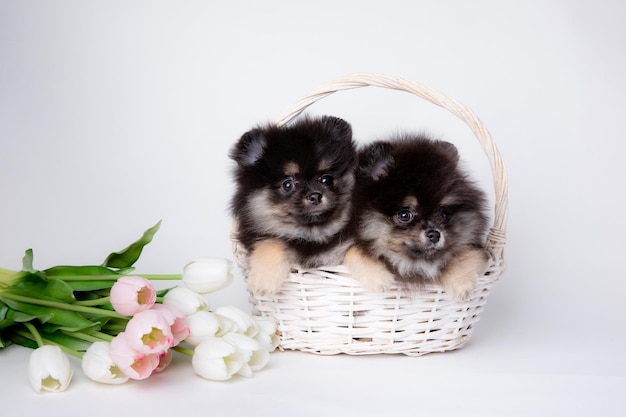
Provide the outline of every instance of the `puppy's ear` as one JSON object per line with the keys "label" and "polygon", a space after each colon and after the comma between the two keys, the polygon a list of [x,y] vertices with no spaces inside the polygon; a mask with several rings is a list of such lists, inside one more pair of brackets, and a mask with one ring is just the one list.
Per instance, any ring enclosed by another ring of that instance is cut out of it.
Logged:
{"label": "puppy's ear", "polygon": [[266,148],[267,142],[264,131],[263,129],[257,128],[245,133],[239,140],[230,152],[230,157],[243,167],[249,167],[254,165],[257,161],[261,159]]}
{"label": "puppy's ear", "polygon": [[323,116],[321,119],[322,122],[327,128],[331,133],[331,138],[335,140],[343,140],[352,141],[352,129],[350,124],[344,120],[333,116]]}
{"label": "puppy's ear", "polygon": [[460,160],[460,156],[458,150],[454,144],[444,141],[440,141],[436,142],[438,143],[441,149],[452,161],[457,162]]}
{"label": "puppy's ear", "polygon": [[378,181],[388,176],[390,171],[394,165],[395,161],[391,153],[392,145],[387,142],[375,142],[361,151],[359,155],[359,163],[358,172],[361,177],[364,177],[374,181]]}

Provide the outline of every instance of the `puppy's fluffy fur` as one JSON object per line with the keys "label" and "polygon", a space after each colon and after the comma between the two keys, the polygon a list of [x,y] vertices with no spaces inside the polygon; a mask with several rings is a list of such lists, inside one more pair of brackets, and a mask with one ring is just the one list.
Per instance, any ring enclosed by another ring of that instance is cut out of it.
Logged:
{"label": "puppy's fluffy fur", "polygon": [[234,172],[236,189],[231,205],[233,215],[238,224],[239,239],[249,253],[248,288],[257,295],[276,293],[294,264],[305,268],[339,264],[351,242],[345,230],[352,218],[352,196],[355,180],[356,154],[350,125],[339,118],[324,116],[320,118],[303,118],[291,125],[280,127],[270,125],[253,129],[243,135],[230,152],[230,156],[237,164]]}
{"label": "puppy's fluffy fur", "polygon": [[374,142],[359,152],[359,161],[356,200],[358,223],[354,246],[346,256],[346,265],[365,288],[374,291],[382,291],[397,282],[404,288],[418,287],[428,282],[439,282],[454,300],[466,300],[475,288],[486,267],[485,238],[488,220],[485,211],[486,198],[483,192],[469,180],[459,167],[459,153],[451,143],[431,140],[424,136],[405,135],[386,141]]}

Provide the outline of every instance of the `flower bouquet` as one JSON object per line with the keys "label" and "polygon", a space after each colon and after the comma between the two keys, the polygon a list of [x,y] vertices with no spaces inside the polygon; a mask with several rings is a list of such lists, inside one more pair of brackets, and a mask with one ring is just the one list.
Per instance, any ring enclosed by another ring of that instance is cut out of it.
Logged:
{"label": "flower bouquet", "polygon": [[[172,360],[174,352],[190,356],[193,369],[199,376],[214,380],[226,380],[235,375],[250,376],[265,366],[278,343],[273,321],[253,316],[233,306],[210,307],[203,295],[223,289],[232,281],[231,264],[228,259],[214,258],[195,259],[184,266],[182,274],[170,275],[138,275],[132,273],[144,247],[151,242],[160,226],[160,221],[124,250],[111,253],[101,265],[75,266],[62,265],[40,270],[34,268],[32,249],[26,250],[21,271],[0,269],[0,350],[12,344],[34,349],[29,362],[29,377],[35,391],[64,391],[74,374],[67,354],[80,358],[83,372],[91,379],[100,383],[121,384],[131,379],[142,380],[165,369]],[[157,280],[182,281],[174,287],[157,291],[152,283]]]}

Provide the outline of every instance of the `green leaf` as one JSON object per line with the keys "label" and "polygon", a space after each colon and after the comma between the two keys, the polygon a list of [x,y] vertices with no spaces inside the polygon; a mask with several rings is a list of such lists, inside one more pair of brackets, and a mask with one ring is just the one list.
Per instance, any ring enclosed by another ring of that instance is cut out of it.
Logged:
{"label": "green leaf", "polygon": [[171,290],[176,287],[169,287],[171,288],[167,288],[156,291],[157,298],[158,297],[163,297]]}
{"label": "green leaf", "polygon": [[95,281],[71,281],[66,283],[75,291],[81,292],[88,291],[93,291],[105,289],[109,289],[113,286],[116,281],[110,280],[105,280],[99,281],[93,280]]}
{"label": "green leaf", "polygon": [[27,249],[24,256],[22,260],[22,262],[23,268],[22,266],[23,271],[31,272],[35,272],[35,270],[33,267],[33,250],[31,249]]}
{"label": "green leaf", "polygon": [[48,277],[58,277],[59,279],[68,278],[68,280],[74,277],[79,277],[87,279],[93,276],[111,276],[111,280],[115,280],[118,273],[103,266],[77,266],[61,265],[59,266],[55,266],[45,270],[44,271]]}
{"label": "green leaf", "polygon": [[45,321],[49,320],[52,317],[48,314],[38,315],[27,314],[23,312],[10,309],[8,305],[0,301],[0,330],[8,327],[16,323],[29,322],[34,320]]}
{"label": "green leaf", "polygon": [[12,293],[25,296],[39,299],[59,301],[65,303],[73,303],[75,300],[72,287],[62,280],[54,279],[43,280],[39,275],[32,274],[25,277],[21,281],[10,287]]}
{"label": "green leaf", "polygon": [[75,291],[93,291],[103,289],[110,289],[121,275],[119,272],[102,266],[68,266],[64,265],[50,268],[43,271],[50,277],[57,277],[65,282]]}
{"label": "green leaf", "polygon": [[105,260],[102,266],[106,267],[124,269],[132,266],[138,259],[145,245],[151,242],[154,236],[160,227],[161,221],[159,221],[156,225],[145,231],[141,238],[120,252],[111,253]]}
{"label": "green leaf", "polygon": [[22,275],[15,280],[18,281],[25,276],[37,275],[38,276],[45,280],[46,278],[45,274],[41,271],[35,270],[33,266],[33,253],[32,249],[27,249],[24,256],[22,260],[22,272],[21,270]]}
{"label": "green leaf", "polygon": [[67,334],[55,331],[51,333],[42,333],[42,337],[45,339],[63,346],[68,348],[79,352],[83,352],[87,350],[92,343],[84,340],[79,339]]}
{"label": "green leaf", "polygon": [[58,324],[60,329],[71,331],[78,331],[99,325],[99,322],[92,322],[84,317],[79,313],[72,311],[52,307],[40,306],[28,303],[6,299],[2,300],[9,308],[30,315],[35,316],[43,323]]}
{"label": "green leaf", "polygon": [[19,335],[9,332],[1,337],[0,338],[0,348],[4,348],[14,343],[21,346],[32,349],[36,349],[38,346],[36,342],[32,340]]}

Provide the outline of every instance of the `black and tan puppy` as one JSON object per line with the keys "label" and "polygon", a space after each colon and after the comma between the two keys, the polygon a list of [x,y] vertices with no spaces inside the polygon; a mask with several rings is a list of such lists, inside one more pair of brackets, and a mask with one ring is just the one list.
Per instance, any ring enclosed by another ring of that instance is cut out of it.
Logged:
{"label": "black and tan puppy", "polygon": [[358,225],[354,245],[346,256],[346,265],[367,290],[382,291],[394,284],[407,288],[417,288],[426,283],[439,283],[452,298],[458,301],[468,299],[486,268],[485,240],[488,220],[485,211],[486,199],[484,193],[459,169],[459,155],[455,146],[447,142],[431,140],[423,136],[406,136],[370,144],[360,151],[356,198]]}
{"label": "black and tan puppy", "polygon": [[256,295],[276,293],[291,270],[292,265],[306,268],[340,264],[351,240],[344,232],[352,217],[352,196],[355,179],[356,155],[350,124],[338,118],[325,116],[318,118],[303,118],[293,124],[281,127],[271,125],[253,129],[243,135],[231,151],[230,156],[237,164],[235,171],[236,190],[231,206],[233,215],[238,224],[238,238],[248,251],[248,288]]}

